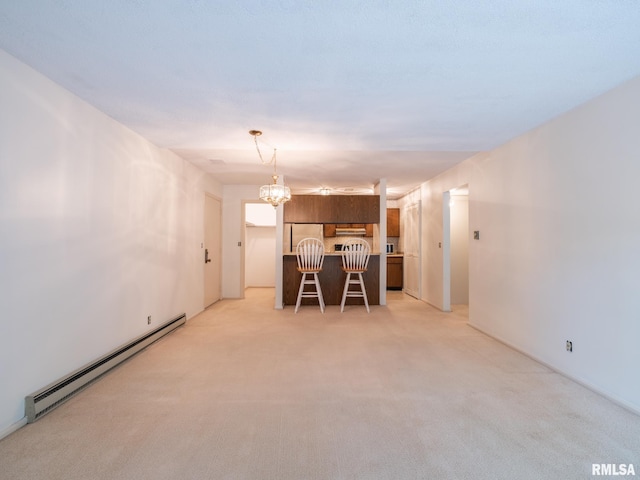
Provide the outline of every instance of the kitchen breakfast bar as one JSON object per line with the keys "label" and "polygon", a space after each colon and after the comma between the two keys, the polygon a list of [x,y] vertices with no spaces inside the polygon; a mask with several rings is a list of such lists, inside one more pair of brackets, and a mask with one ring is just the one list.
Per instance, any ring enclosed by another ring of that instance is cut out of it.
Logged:
{"label": "kitchen breakfast bar", "polygon": [[[326,305],[340,305],[347,273],[342,272],[342,260],[340,252],[325,253],[323,268],[318,275],[324,299]],[[296,253],[285,253],[283,257],[283,305],[295,305],[302,275],[297,269]],[[369,259],[368,268],[363,275],[369,305],[379,305],[379,276],[380,254],[372,253]],[[358,298],[346,298],[346,305],[364,305],[363,300]],[[318,305],[317,299],[311,298],[302,298],[301,305]]]}
{"label": "kitchen breakfast bar", "polygon": [[[381,208],[379,195],[294,195],[290,201],[284,204],[283,217],[284,225],[282,275],[282,306],[295,306],[303,274],[298,271],[296,247],[301,240],[307,238],[317,239],[324,247],[324,257],[322,269],[317,275],[326,305],[340,305],[347,275],[342,268],[342,247],[351,240],[359,239],[368,243],[371,251],[366,271],[362,275],[369,305],[380,305],[381,298],[381,263],[380,244],[385,245],[385,240],[380,238],[380,212],[386,210]],[[345,305],[364,305],[363,298],[347,297]],[[318,298],[303,298],[301,305],[318,305]],[[305,291],[310,291],[314,285],[306,285]]]}

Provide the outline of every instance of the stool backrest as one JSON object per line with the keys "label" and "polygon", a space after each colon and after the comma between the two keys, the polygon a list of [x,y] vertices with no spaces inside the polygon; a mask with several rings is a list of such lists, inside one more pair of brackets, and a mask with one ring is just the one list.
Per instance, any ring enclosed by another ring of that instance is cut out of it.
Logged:
{"label": "stool backrest", "polygon": [[296,249],[297,261],[299,269],[308,271],[319,270],[322,268],[324,256],[324,246],[323,242],[316,238],[304,238],[297,244]]}
{"label": "stool backrest", "polygon": [[361,239],[350,239],[344,244],[342,254],[343,268],[349,270],[366,270],[371,250],[369,243],[365,240]]}

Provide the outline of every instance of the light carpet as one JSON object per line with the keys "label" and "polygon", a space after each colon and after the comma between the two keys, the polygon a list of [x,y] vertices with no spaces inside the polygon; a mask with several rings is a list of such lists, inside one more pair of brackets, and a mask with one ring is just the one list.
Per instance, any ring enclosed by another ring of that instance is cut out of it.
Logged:
{"label": "light carpet", "polygon": [[0,442],[0,479],[292,479],[590,479],[592,463],[640,464],[640,417],[468,326],[464,307],[445,314],[400,292],[389,292],[388,306],[374,306],[369,315],[362,306],[348,306],[342,315],[338,306],[329,306],[323,315],[317,307],[305,306],[295,315],[291,306],[279,311],[273,309],[274,289],[249,289],[244,300],[222,300],[118,368],[40,420],[17,431]]}

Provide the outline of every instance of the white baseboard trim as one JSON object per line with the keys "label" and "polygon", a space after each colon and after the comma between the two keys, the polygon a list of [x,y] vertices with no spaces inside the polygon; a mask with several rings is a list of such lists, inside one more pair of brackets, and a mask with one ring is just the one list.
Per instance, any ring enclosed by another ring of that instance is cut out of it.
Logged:
{"label": "white baseboard trim", "polygon": [[1,431],[0,432],[0,440],[1,440],[6,437],[18,430],[27,424],[27,418],[26,416],[19,420],[20,421],[14,423]]}
{"label": "white baseboard trim", "polygon": [[523,350],[517,346],[493,334],[474,324],[467,322],[469,326],[497,341],[528,357],[537,362],[559,374],[604,397],[615,404],[636,415],[640,416],[640,407],[614,395],[598,387],[583,379],[566,372]]}

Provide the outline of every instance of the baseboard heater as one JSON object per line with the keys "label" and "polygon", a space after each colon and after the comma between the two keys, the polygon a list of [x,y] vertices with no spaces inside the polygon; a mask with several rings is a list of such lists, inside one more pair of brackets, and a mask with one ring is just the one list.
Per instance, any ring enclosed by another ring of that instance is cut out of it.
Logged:
{"label": "baseboard heater", "polygon": [[25,414],[29,424],[33,422],[67,400],[114,367],[136,354],[154,342],[182,325],[186,322],[186,314],[182,314],[174,319],[118,348],[89,364],[56,381],[25,398]]}

